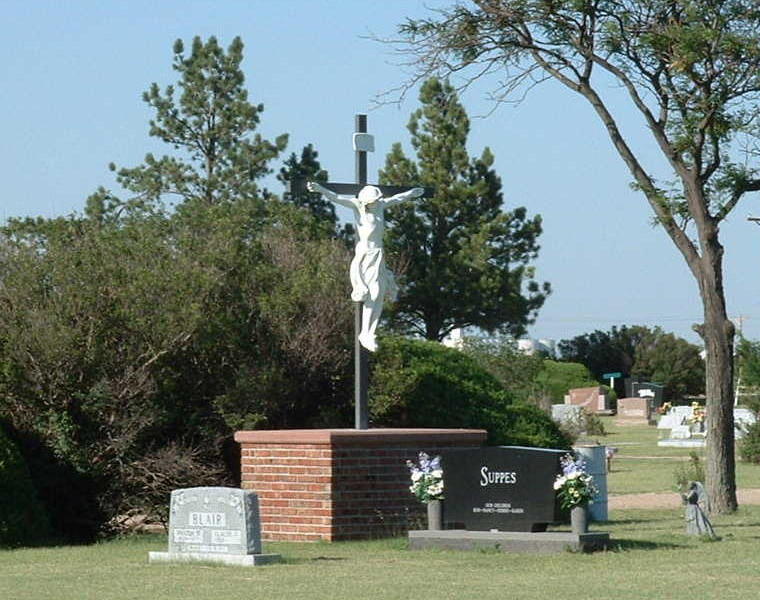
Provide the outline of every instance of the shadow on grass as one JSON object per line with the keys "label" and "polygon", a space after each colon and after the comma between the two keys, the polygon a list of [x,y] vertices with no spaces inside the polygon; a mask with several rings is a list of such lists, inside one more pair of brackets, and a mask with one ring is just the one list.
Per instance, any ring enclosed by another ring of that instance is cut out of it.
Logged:
{"label": "shadow on grass", "polygon": [[[617,526],[638,525],[645,526],[650,523],[657,522],[673,521],[675,517],[664,515],[660,517],[651,517],[636,519],[637,518],[621,519],[615,519],[614,521],[602,522],[598,522],[599,527],[606,526],[612,527]],[[595,527],[597,523],[595,522]]]}
{"label": "shadow on grass", "polygon": [[760,522],[743,522],[737,523],[728,521],[724,522],[713,520],[713,523],[717,522],[719,527],[730,528],[756,528],[760,526]]}
{"label": "shadow on grass", "polygon": [[280,564],[299,565],[318,563],[325,563],[340,562],[349,560],[349,557],[327,556],[306,557],[300,556],[295,556],[283,554]]}
{"label": "shadow on grass", "polygon": [[618,552],[637,550],[649,550],[672,549],[683,548],[687,547],[686,545],[669,542],[657,542],[641,540],[611,539],[608,551]]}

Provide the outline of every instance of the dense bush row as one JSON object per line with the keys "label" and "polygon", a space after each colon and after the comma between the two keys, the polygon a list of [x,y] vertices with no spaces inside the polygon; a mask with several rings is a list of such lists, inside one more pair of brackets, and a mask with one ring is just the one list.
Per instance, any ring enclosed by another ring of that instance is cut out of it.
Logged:
{"label": "dense bush row", "polygon": [[[236,429],[351,426],[351,310],[346,272],[349,254],[341,241],[311,235],[305,214],[276,203],[265,209],[253,202],[169,215],[137,215],[111,223],[90,218],[14,223],[6,227],[0,258],[4,285],[0,290],[0,373],[1,413],[17,433],[42,499],[50,506],[50,520],[60,536],[75,540],[90,539],[105,528],[119,527],[131,514],[147,512],[161,518],[167,492],[183,485],[236,482],[238,461],[232,435]],[[375,364],[372,411],[375,424],[392,426],[477,427],[488,429],[491,443],[566,446],[567,441],[542,411],[515,401],[515,396],[468,355],[431,343],[385,338]]]}
{"label": "dense bush row", "polygon": [[4,428],[0,423],[0,547],[28,545],[43,541],[50,535],[48,516],[39,498],[26,464],[16,445],[6,433]]}
{"label": "dense bush row", "polygon": [[168,214],[140,214],[110,222],[104,219],[74,218],[8,224],[0,245],[0,305],[0,415],[17,431],[43,498],[53,499],[51,519],[61,534],[78,539],[91,537],[106,525],[118,525],[120,517],[154,504],[156,486],[148,486],[147,471],[171,485],[233,482],[238,464],[231,432],[238,428],[340,425],[348,423],[350,412],[351,310],[346,276],[349,253],[340,241],[311,236],[307,215],[285,206],[251,201]]}
{"label": "dense bush row", "polygon": [[467,354],[432,342],[393,337],[388,337],[383,340],[374,365],[370,404],[372,418],[377,425],[408,427],[458,427],[486,429],[489,434],[488,443],[495,445],[522,445],[567,448],[570,442],[543,410],[518,400],[501,385],[498,380]]}

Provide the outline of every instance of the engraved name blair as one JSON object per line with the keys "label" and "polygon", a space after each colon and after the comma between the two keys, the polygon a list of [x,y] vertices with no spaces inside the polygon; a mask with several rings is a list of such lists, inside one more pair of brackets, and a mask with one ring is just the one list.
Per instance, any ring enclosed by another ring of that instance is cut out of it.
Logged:
{"label": "engraved name blair", "polygon": [[206,527],[226,527],[226,517],[225,513],[217,512],[189,512],[188,525]]}
{"label": "engraved name blair", "polygon": [[483,487],[493,484],[517,484],[517,473],[513,471],[490,471],[487,466],[482,466],[480,470],[480,486]]}

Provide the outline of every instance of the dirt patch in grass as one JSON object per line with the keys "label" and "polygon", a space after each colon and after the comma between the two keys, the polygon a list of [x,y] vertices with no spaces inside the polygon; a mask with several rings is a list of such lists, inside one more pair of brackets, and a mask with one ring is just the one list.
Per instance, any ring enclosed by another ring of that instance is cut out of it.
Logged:
{"label": "dirt patch in grass", "polygon": [[[674,492],[672,493],[647,493],[616,495],[610,495],[608,499],[608,505],[610,509],[638,509],[677,508],[682,505],[680,497]],[[744,489],[737,491],[737,498],[740,505],[760,505],[760,489]]]}

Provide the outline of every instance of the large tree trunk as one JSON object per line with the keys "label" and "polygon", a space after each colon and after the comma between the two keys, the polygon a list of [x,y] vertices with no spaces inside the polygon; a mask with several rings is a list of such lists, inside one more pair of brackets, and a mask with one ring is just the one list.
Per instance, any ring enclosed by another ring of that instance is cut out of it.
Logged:
{"label": "large tree trunk", "polygon": [[704,312],[704,324],[699,330],[704,340],[706,353],[706,419],[707,427],[706,450],[706,485],[711,511],[721,513],[734,512],[737,507],[735,476],[735,459],[733,405],[733,351],[734,327],[727,315],[722,282],[722,246],[717,242],[717,236],[703,247],[703,255],[699,263],[699,284]]}

